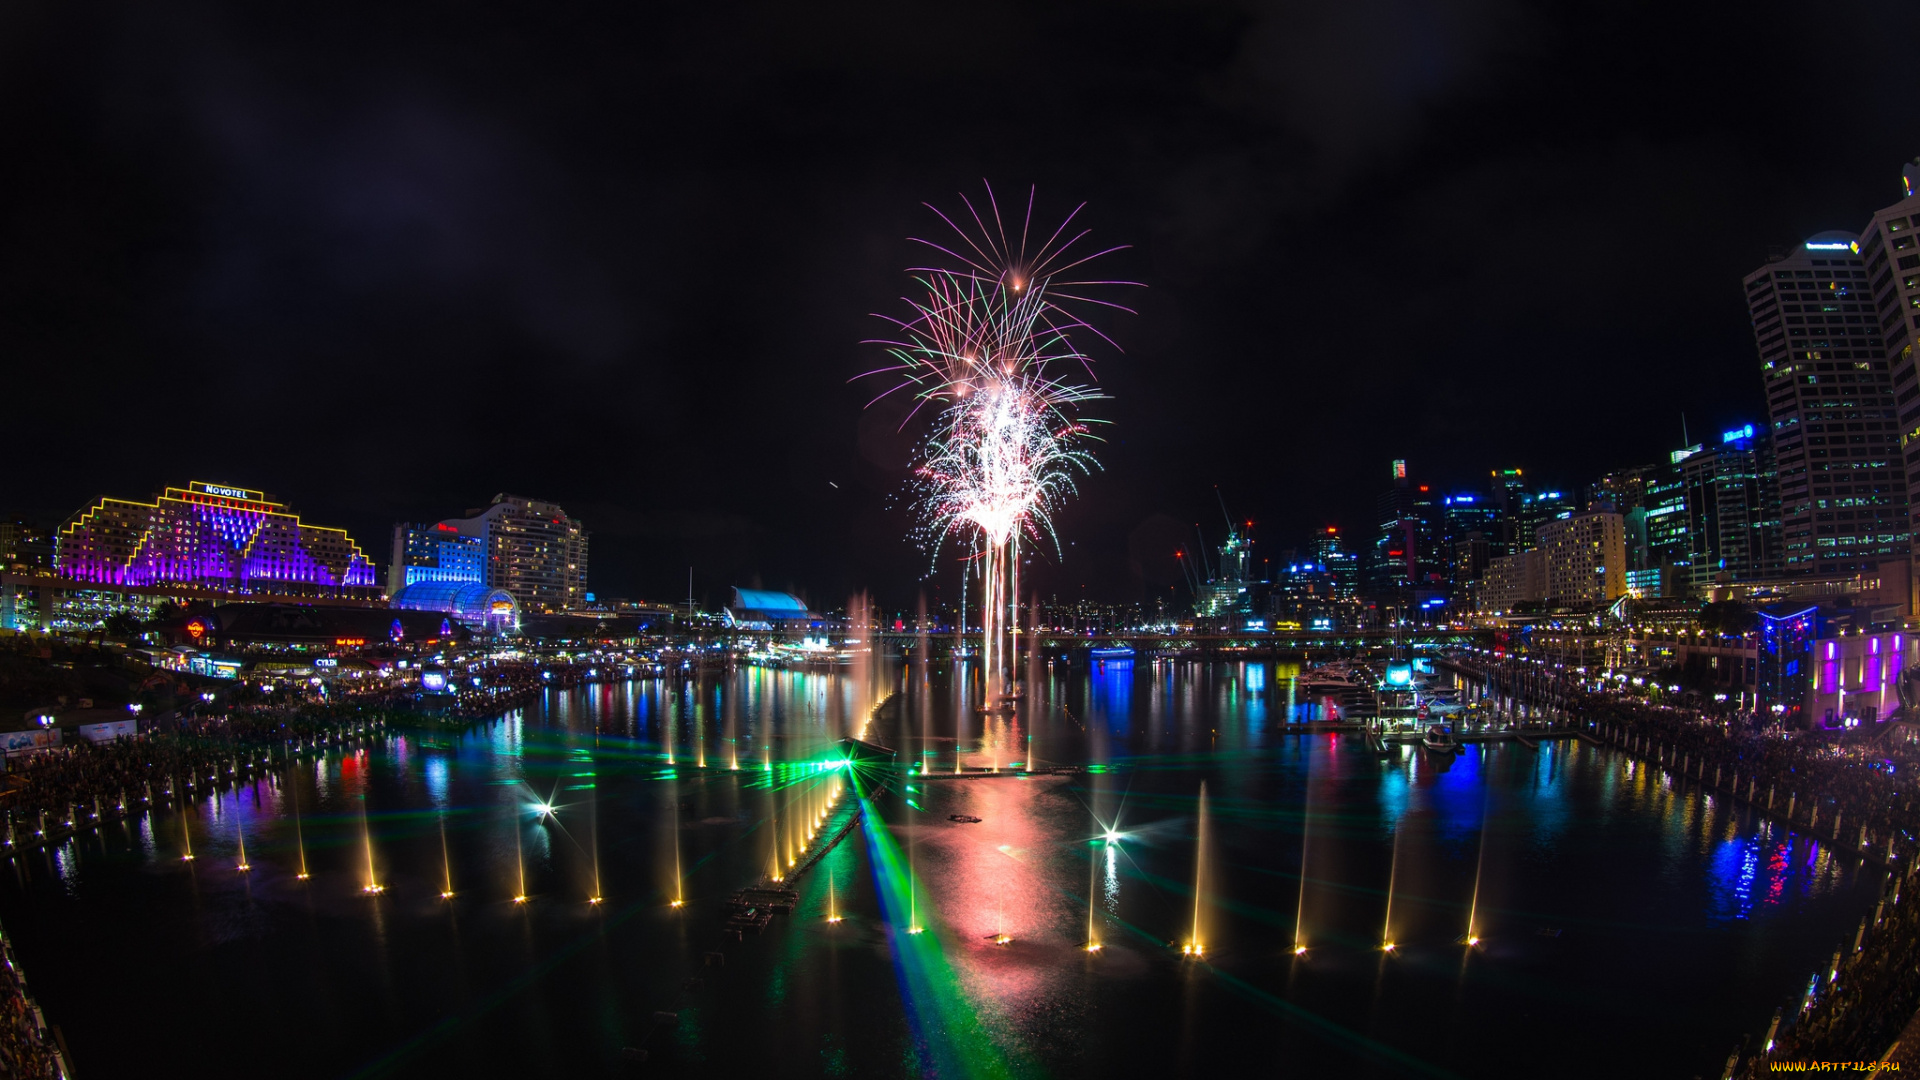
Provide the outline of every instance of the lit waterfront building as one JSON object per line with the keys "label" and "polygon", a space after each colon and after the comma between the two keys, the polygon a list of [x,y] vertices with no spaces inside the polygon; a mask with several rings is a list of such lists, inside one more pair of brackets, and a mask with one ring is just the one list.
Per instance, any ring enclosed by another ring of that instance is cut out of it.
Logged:
{"label": "lit waterfront building", "polygon": [[436,532],[447,532],[478,539],[485,548],[484,585],[511,593],[524,612],[559,612],[583,609],[587,601],[588,534],[583,525],[570,517],[557,504],[500,493],[485,510],[475,511],[465,518],[444,520],[434,527]]}
{"label": "lit waterfront building", "polygon": [[1545,555],[1536,547],[1491,559],[1481,580],[1476,607],[1482,612],[1506,614],[1516,611],[1521,603],[1535,603],[1545,600],[1547,593]]}
{"label": "lit waterfront building", "polygon": [[394,526],[392,561],[387,582],[388,589],[393,593],[420,582],[482,584],[486,582],[487,550],[485,542],[480,537],[464,535],[451,525],[444,523],[432,525],[401,523]]}
{"label": "lit waterfront building", "polygon": [[181,586],[253,596],[378,596],[375,570],[345,530],[308,525],[261,491],[195,481],[184,488],[169,488],[152,502],[103,498],[68,520],[57,533],[55,556],[55,575],[76,582],[119,587]]}
{"label": "lit waterfront building", "polygon": [[389,606],[396,610],[438,612],[473,630],[494,634],[510,634],[520,629],[519,606],[509,591],[473,582],[427,580],[415,582],[402,588],[389,599]]}
{"label": "lit waterfront building", "polygon": [[1611,512],[1587,512],[1549,521],[1538,527],[1539,550],[1543,553],[1545,588],[1547,596],[1560,605],[1591,608],[1602,606],[1627,593],[1622,516]]}

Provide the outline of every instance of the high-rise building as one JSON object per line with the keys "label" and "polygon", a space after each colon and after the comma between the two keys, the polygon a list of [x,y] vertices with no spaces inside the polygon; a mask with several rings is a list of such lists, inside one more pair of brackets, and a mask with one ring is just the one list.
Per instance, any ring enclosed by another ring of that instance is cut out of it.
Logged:
{"label": "high-rise building", "polygon": [[472,512],[467,518],[443,520],[436,528],[449,527],[453,532],[482,540],[486,552],[485,585],[509,592],[524,610],[536,612],[574,611],[585,606],[588,562],[588,534],[581,523],[570,518],[558,505],[501,493],[486,510]]}
{"label": "high-rise building", "polygon": [[1545,591],[1548,598],[1561,605],[1592,608],[1610,603],[1627,592],[1624,565],[1624,541],[1621,515],[1610,512],[1587,512],[1545,522],[1538,529],[1539,548],[1544,562]]}
{"label": "high-rise building", "polygon": [[1671,452],[1669,463],[1647,470],[1644,501],[1645,554],[1643,567],[1633,572],[1629,580],[1633,593],[1646,597],[1685,597],[1692,583],[1693,545],[1686,493],[1687,488],[1682,466],[1687,459],[1703,450],[1701,443]]}
{"label": "high-rise building", "polygon": [[401,523],[394,526],[392,557],[387,583],[389,595],[418,582],[486,584],[487,544],[480,537],[464,535],[447,522],[434,525]]}
{"label": "high-rise building", "polygon": [[1750,424],[1723,433],[1719,443],[1690,453],[1679,463],[1688,525],[1688,580],[1696,595],[1703,594],[1716,580],[1748,581],[1778,578],[1783,570],[1776,480],[1767,433]]}
{"label": "high-rise building", "polygon": [[1294,628],[1337,629],[1341,625],[1340,610],[1343,606],[1335,596],[1335,586],[1325,564],[1310,559],[1298,560],[1289,558],[1275,569],[1270,596],[1270,609],[1279,624],[1292,624]]}
{"label": "high-rise building", "polygon": [[1376,598],[1419,604],[1444,593],[1447,563],[1440,544],[1441,524],[1430,486],[1411,481],[1404,459],[1392,462],[1394,484],[1378,498],[1378,533],[1369,570],[1368,592]]}
{"label": "high-rise building", "polygon": [[1490,497],[1483,494],[1467,492],[1444,497],[1441,504],[1444,553],[1448,561],[1449,597],[1458,603],[1470,600],[1475,586],[1482,577],[1497,548],[1502,546],[1502,516]]}
{"label": "high-rise building", "polygon": [[1615,470],[1600,477],[1590,489],[1586,507],[1587,511],[1610,511],[1622,515],[1625,552],[1625,565],[1630,591],[1637,595],[1644,595],[1641,590],[1648,567],[1648,534],[1646,497],[1649,477],[1657,471],[1652,465]]}
{"label": "high-rise building", "polygon": [[[1764,377],[1781,501],[1783,573],[1791,579],[1871,571],[1883,558],[1910,558],[1906,474],[1898,446],[1899,432],[1886,334],[1876,310],[1860,239],[1853,233],[1828,230],[1745,276],[1745,291]],[[1874,249],[1876,272],[1892,277],[1880,256],[1891,252]]]}
{"label": "high-rise building", "polygon": [[[1909,511],[1920,504],[1916,483],[1920,481],[1920,399],[1920,358],[1915,355],[1914,342],[1920,339],[1920,157],[1903,168],[1904,198],[1874,215],[1861,242],[1861,254],[1868,278],[1868,288],[1883,339],[1882,352],[1891,369],[1898,419]],[[1909,521],[1908,536],[1920,535],[1920,526]],[[1911,581],[1920,582],[1920,574],[1910,574]],[[1911,555],[1920,563],[1920,550]]]}
{"label": "high-rise building", "polygon": [[1321,565],[1330,580],[1334,599],[1341,601],[1353,601],[1359,593],[1359,556],[1344,545],[1335,526],[1329,526],[1313,541],[1312,548],[1316,562]]}
{"label": "high-rise building", "polygon": [[1537,534],[1540,527],[1548,522],[1571,516],[1575,509],[1573,502],[1566,494],[1558,490],[1543,490],[1524,494],[1521,498],[1517,512],[1518,526],[1515,532],[1520,547],[1537,546],[1538,542]]}
{"label": "high-rise building", "polygon": [[1523,470],[1518,467],[1491,471],[1490,501],[1500,516],[1501,525],[1498,537],[1493,540],[1492,557],[1517,553],[1533,546],[1534,540],[1531,531],[1522,531],[1522,512],[1526,496]]}

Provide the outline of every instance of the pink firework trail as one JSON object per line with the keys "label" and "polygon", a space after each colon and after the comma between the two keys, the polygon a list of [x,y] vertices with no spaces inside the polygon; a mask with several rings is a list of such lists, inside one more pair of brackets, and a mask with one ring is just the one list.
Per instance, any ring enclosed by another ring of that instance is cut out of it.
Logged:
{"label": "pink firework trail", "polygon": [[[1113,344],[1105,334],[1075,313],[1084,306],[1131,310],[1093,295],[1102,286],[1138,284],[1084,278],[1086,264],[1119,248],[1092,251],[1081,245],[1087,230],[1071,231],[1081,204],[1039,244],[1032,240],[1033,193],[1017,232],[1009,233],[989,185],[984,216],[963,194],[964,215],[950,216],[929,205],[957,237],[944,243],[916,241],[944,256],[947,265],[909,268],[923,294],[905,299],[911,315],[889,319],[897,333],[878,341],[893,363],[860,376],[892,376],[894,381],[874,401],[904,391],[916,399],[908,419],[925,407],[937,410],[915,467],[921,542],[933,559],[950,537],[966,545],[982,563],[983,664],[990,701],[998,684],[998,671],[1009,650],[1000,635],[1017,624],[1019,542],[1044,536],[1059,550],[1052,514],[1076,489],[1076,479],[1099,467],[1087,444],[1096,440],[1078,407],[1104,396],[1092,385],[1092,360],[1072,339],[1081,330]],[[1089,382],[1073,382],[1052,373],[1063,370],[1083,371]]]}

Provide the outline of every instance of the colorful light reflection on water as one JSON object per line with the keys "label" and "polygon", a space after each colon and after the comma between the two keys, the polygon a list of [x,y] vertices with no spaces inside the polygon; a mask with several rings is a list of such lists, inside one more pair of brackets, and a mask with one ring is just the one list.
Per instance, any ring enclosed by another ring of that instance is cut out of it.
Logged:
{"label": "colorful light reflection on water", "polygon": [[[1444,760],[1414,749],[1381,761],[1355,740],[1286,730],[1321,706],[1300,701],[1284,666],[1146,664],[1046,669],[1013,716],[976,716],[943,671],[908,674],[916,699],[879,739],[930,765],[911,797],[863,767],[868,825],[800,884],[800,909],[759,938],[722,943],[715,901],[761,876],[778,833],[769,808],[796,805],[827,749],[859,704],[839,678],[749,670],[723,680],[616,682],[558,694],[442,751],[409,740],[359,749],[263,782],[18,861],[0,904],[42,998],[88,1073],[126,1072],[188,1037],[205,1067],[245,1069],[271,1058],[284,1076],[603,1072],[645,1040],[651,1073],[692,1076],[781,1069],[871,1075],[1120,1075],[1293,1067],[1362,1076],[1496,1074],[1551,1057],[1573,1075],[1603,1076],[1656,1053],[1703,1072],[1797,988],[1870,903],[1876,880],[1814,842],[1758,824],[1739,807],[1599,748],[1570,742],[1480,747]],[[1217,842],[1205,959],[1182,964],[1178,944],[1190,922],[1195,792],[1206,781]],[[101,970],[174,990],[135,1010],[95,1011]],[[1030,734],[1044,763],[1092,763],[1087,774],[1024,776],[1007,771]],[[291,1061],[283,1053],[289,1015],[326,1037]],[[382,895],[364,897],[363,805]],[[313,878],[295,881],[295,792]],[[1391,867],[1393,954],[1378,949]],[[998,779],[952,779],[954,765],[1003,767]],[[1478,877],[1474,948],[1461,945]],[[655,1010],[678,1013],[671,1031],[649,1028]],[[253,870],[232,873],[242,834]],[[1296,916],[1310,950],[1294,955]],[[179,860],[186,836],[202,857]]]}

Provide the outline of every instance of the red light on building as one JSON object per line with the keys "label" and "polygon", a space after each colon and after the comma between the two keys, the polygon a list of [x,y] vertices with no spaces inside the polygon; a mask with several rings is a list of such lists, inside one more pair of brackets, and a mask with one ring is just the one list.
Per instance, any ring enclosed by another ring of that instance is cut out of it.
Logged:
{"label": "red light on building", "polygon": [[189,637],[196,643],[202,641],[210,632],[211,628],[205,620],[198,618],[188,620],[185,629]]}

